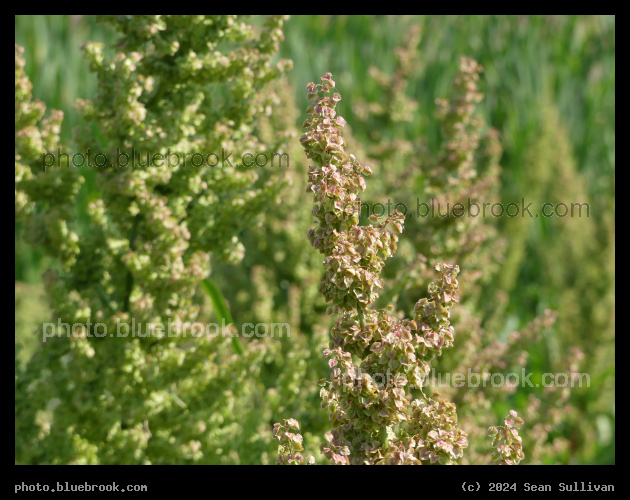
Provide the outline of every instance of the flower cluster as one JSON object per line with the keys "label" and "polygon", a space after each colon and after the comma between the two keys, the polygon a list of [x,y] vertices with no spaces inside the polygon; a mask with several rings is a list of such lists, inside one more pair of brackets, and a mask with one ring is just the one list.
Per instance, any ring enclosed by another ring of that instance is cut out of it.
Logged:
{"label": "flower cluster", "polygon": [[341,129],[345,124],[345,120],[336,114],[336,105],[342,98],[336,91],[332,96],[318,94],[328,94],[335,85],[330,74],[325,74],[320,85],[312,83],[307,86],[309,99],[315,99],[306,112],[310,114],[303,126],[309,130],[299,138],[308,156],[317,165],[309,167],[307,192],[314,193],[315,202],[312,213],[319,225],[308,232],[310,243],[327,257],[324,262],[325,270],[320,290],[328,302],[332,302],[335,312],[353,310],[358,306],[362,309],[378,299],[378,289],[384,286],[378,276],[384,265],[384,261],[395,252],[398,238],[396,233],[402,232],[403,216],[397,211],[376,226],[362,227],[357,226],[360,208],[359,193],[365,190],[366,185],[364,177],[373,173],[369,167],[361,165],[353,154],[347,155],[345,151],[346,144],[341,134]]}
{"label": "flower cluster", "polygon": [[278,450],[278,458],[276,463],[280,465],[304,465],[314,463],[314,457],[310,456],[307,460],[301,452],[304,450],[302,436],[299,432],[299,425],[298,420],[292,419],[284,419],[284,425],[277,423],[274,426],[273,435],[280,443]]}
{"label": "flower cluster", "polygon": [[496,452],[492,455],[491,465],[516,465],[525,458],[522,448],[522,438],[517,434],[524,421],[518,415],[516,411],[511,410],[509,414],[504,420],[505,426],[493,426],[488,429],[488,436],[493,437],[492,447],[496,448]]}
{"label": "flower cluster", "polygon": [[[46,275],[45,282],[52,318],[74,326],[73,331],[50,340],[35,352],[26,369],[16,366],[16,462],[65,464],[248,463],[264,461],[273,440],[270,429],[260,429],[260,419],[269,418],[278,405],[274,393],[257,382],[264,361],[277,355],[279,347],[271,342],[242,345],[243,354],[235,355],[230,338],[182,338],[183,326],[209,313],[197,288],[210,271],[210,259],[239,262],[244,250],[237,236],[242,229],[255,224],[266,207],[278,199],[278,182],[261,178],[250,168],[183,168],[135,168],[118,161],[116,152],[167,153],[167,149],[188,154],[226,151],[272,153],[258,135],[258,123],[275,112],[270,105],[277,99],[268,86],[291,66],[285,59],[273,64],[282,35],[283,16],[268,16],[260,28],[248,24],[236,16],[106,16],[100,19],[118,29],[119,39],[112,55],[99,43],[89,43],[83,48],[100,85],[95,99],[78,103],[85,122],[76,132],[76,152],[104,153],[109,163],[93,172],[96,189],[87,206],[86,222],[76,218],[77,193],[86,170],[63,165],[42,171],[42,153],[56,153],[61,115],[56,112],[39,123],[45,107],[32,99],[20,48],[16,48],[16,214],[23,225],[26,238],[61,264]],[[87,323],[106,325],[108,333],[117,331],[118,324],[141,326],[143,334],[101,339],[88,330]],[[171,335],[158,338],[147,334],[147,325],[172,323]],[[258,415],[245,410],[260,404]]]}
{"label": "flower cluster", "polygon": [[[67,168],[67,159],[65,155],[61,160],[64,166],[59,170],[59,175],[42,175],[42,154],[56,152],[59,147],[59,134],[63,113],[54,109],[47,118],[43,118],[45,111],[44,103],[32,97],[32,85],[24,70],[25,62],[23,55],[24,49],[16,44],[15,49],[15,200],[16,220],[23,222],[28,220],[28,230],[25,235],[28,242],[35,247],[43,246],[51,250],[52,256],[60,261],[65,270],[75,263],[79,247],[79,237],[70,225],[74,207],[73,202],[83,181],[74,168]],[[43,210],[38,210],[37,202],[43,202]]]}
{"label": "flower cluster", "polygon": [[[322,407],[329,411],[332,427],[322,448],[324,455],[336,464],[439,463],[454,463],[467,445],[466,434],[458,428],[454,404],[424,395],[422,389],[431,361],[442,354],[442,349],[453,346],[453,330],[450,324],[450,309],[458,300],[457,265],[439,264],[434,267],[440,277],[428,287],[430,296],[417,302],[412,320],[398,319],[391,306],[381,309],[367,308],[378,296],[376,289],[384,286],[379,276],[387,258],[395,253],[405,217],[397,212],[380,222],[377,216],[369,217],[375,225],[358,226],[357,195],[366,188],[363,176],[372,172],[347,151],[340,131],[346,121],[336,115],[335,105],[341,98],[338,93],[330,94],[335,85],[329,72],[321,79],[321,84],[307,84],[308,97],[315,100],[306,110],[310,115],[304,125],[308,130],[300,139],[307,156],[315,164],[309,168],[308,192],[313,192],[315,201],[313,213],[317,227],[309,232],[310,243],[325,255],[321,291],[328,301],[333,303],[332,312],[341,314],[333,329],[329,348],[324,351],[332,370],[330,381],[321,381]],[[414,398],[412,389],[420,390],[420,397]]]}

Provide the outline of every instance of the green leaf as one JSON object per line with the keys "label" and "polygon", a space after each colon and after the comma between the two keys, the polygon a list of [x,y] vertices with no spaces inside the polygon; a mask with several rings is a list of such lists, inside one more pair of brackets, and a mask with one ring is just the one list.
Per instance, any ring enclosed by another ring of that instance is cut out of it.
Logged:
{"label": "green leaf", "polygon": [[[202,287],[212,301],[214,309],[219,319],[223,319],[226,324],[233,323],[233,320],[224,298],[221,292],[217,286],[209,277],[201,281]],[[242,355],[243,353],[242,347],[238,338],[232,336],[232,346],[236,354]]]}

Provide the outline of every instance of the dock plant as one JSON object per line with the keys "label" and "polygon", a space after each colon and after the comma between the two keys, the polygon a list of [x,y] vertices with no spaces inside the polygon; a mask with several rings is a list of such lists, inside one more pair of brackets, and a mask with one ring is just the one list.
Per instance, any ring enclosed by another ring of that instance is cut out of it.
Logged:
{"label": "dock plant", "polygon": [[[403,231],[404,215],[396,210],[385,218],[372,214],[368,226],[359,226],[360,195],[366,188],[366,179],[373,171],[348,151],[341,131],[347,122],[337,114],[336,105],[342,99],[329,72],[319,82],[306,85],[310,103],[300,141],[310,162],[307,190],[315,198],[312,212],[316,226],[307,232],[310,244],[323,255],[324,270],[321,279],[320,290],[329,305],[328,313],[338,318],[332,329],[329,348],[324,351],[331,369],[330,379],[321,381],[322,407],[328,411],[331,429],[325,436],[322,452],[334,464],[456,464],[468,445],[467,435],[458,425],[456,406],[436,393],[425,394],[424,385],[433,361],[453,346],[454,330],[450,322],[451,308],[459,302],[458,265],[437,262],[434,267],[437,277],[428,287],[429,297],[422,298],[415,304],[412,318],[399,319],[392,305],[379,309],[371,308],[384,284],[380,276],[386,260],[396,252],[399,236]],[[280,443],[278,463],[306,463],[303,454],[295,455],[303,449],[298,421],[287,419],[284,425],[276,424],[276,436]]]}

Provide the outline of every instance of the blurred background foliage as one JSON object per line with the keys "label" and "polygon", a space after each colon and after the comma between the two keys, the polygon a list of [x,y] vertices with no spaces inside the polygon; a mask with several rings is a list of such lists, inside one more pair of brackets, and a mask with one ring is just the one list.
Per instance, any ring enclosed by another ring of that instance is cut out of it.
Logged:
{"label": "blurred background foliage", "polygon": [[[299,134],[307,103],[304,85],[330,70],[344,98],[337,109],[350,125],[350,151],[365,151],[376,173],[370,179],[369,202],[386,202],[391,186],[376,186],[385,178],[422,189],[423,172],[410,172],[405,165],[379,160],[369,147],[388,143],[413,144],[417,152],[438,151],[442,142],[434,99],[448,96],[461,54],[477,60],[484,68],[479,85],[486,98],[477,108],[487,125],[497,129],[502,148],[498,194],[502,202],[531,200],[533,213],[541,202],[590,203],[589,218],[504,218],[489,220],[507,246],[495,263],[498,270],[485,278],[472,309],[484,327],[503,340],[549,308],[558,312],[556,325],[528,348],[528,369],[538,377],[566,356],[571,346],[577,346],[586,355],[580,371],[591,373],[591,387],[572,396],[570,403],[579,409],[579,421],[557,431],[570,441],[572,446],[542,460],[546,463],[615,463],[614,357],[615,101],[615,16],[293,16],[285,25],[281,56],[292,59],[294,66],[281,90],[286,119],[293,120]],[[327,371],[318,354],[326,329],[325,306],[316,290],[321,266],[316,252],[307,245],[305,230],[310,224],[310,201],[303,196],[307,167],[296,137],[287,174],[291,182],[282,206],[271,207],[263,226],[242,232],[246,253],[241,265],[213,264],[213,277],[226,297],[236,324],[290,317],[305,335],[312,358],[287,351],[287,356],[296,356],[310,379]],[[72,144],[72,131],[81,121],[74,107],[77,98],[94,98],[97,82],[80,50],[87,40],[102,41],[111,47],[116,35],[89,16],[15,16],[15,42],[25,47],[26,71],[33,84],[33,95],[66,115],[61,130],[62,144]],[[28,247],[20,238],[21,226],[16,224],[15,242],[16,342],[21,344],[20,359],[26,362],[38,344],[33,328],[46,317],[40,277],[49,264],[40,251]],[[393,75],[397,67],[396,51],[413,25],[422,29],[402,90],[394,97],[379,81],[378,75]],[[306,430],[325,426],[316,396],[302,400],[290,410]],[[527,406],[527,393],[517,390],[508,401],[494,403],[493,414],[499,419],[510,406]],[[89,171],[75,210],[80,217],[95,185]],[[284,368],[276,361],[260,373],[268,387]],[[404,270],[404,250],[391,267]],[[412,231],[421,220],[408,220],[406,231]],[[410,204],[414,210],[416,200],[395,200]],[[457,357],[457,346],[448,356]]]}

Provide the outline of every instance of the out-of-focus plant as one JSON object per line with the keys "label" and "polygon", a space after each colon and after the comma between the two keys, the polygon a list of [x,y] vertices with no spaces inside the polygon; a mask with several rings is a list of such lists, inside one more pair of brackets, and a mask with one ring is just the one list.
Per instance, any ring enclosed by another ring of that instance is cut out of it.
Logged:
{"label": "out-of-focus plant", "polygon": [[[540,99],[538,118],[540,124],[528,141],[527,153],[523,159],[525,166],[521,183],[526,187],[511,195],[515,198],[524,194],[534,207],[547,203],[546,212],[554,217],[540,217],[533,221],[529,217],[506,221],[502,229],[509,243],[507,256],[492,286],[524,302],[539,301],[558,312],[554,335],[545,335],[545,342],[549,362],[557,372],[575,373],[586,367],[590,380],[590,391],[573,386],[574,396],[569,400],[568,389],[559,390],[563,416],[554,422],[554,428],[561,428],[560,421],[570,422],[571,448],[585,461],[592,461],[597,429],[593,426],[584,426],[583,422],[609,421],[614,412],[614,348],[615,331],[614,212],[614,199],[597,200],[590,195],[585,178],[577,168],[567,130],[549,96]],[[542,270],[546,275],[546,287],[538,291],[524,285],[524,278]],[[502,320],[500,312],[489,310],[489,325],[499,325]],[[542,407],[542,414],[550,414],[549,410]]]}
{"label": "out-of-focus plant", "polygon": [[[243,354],[236,354],[231,337],[191,336],[190,324],[201,326],[199,284],[210,272],[210,253],[218,259],[241,260],[244,250],[236,237],[241,229],[252,225],[279,196],[278,182],[261,179],[253,169],[242,166],[196,167],[181,164],[167,168],[124,165],[119,155],[137,153],[183,154],[227,152],[271,155],[270,145],[260,141],[256,127],[259,119],[274,112],[271,103],[276,99],[267,86],[291,65],[285,60],[272,64],[282,36],[283,16],[269,16],[258,30],[235,16],[106,16],[104,20],[120,31],[115,54],[108,54],[100,44],[88,43],[84,50],[100,83],[96,100],[79,102],[86,125],[76,132],[77,152],[106,155],[107,163],[97,171],[98,195],[89,205],[89,232],[79,233],[72,208],[82,179],[79,169],[64,164],[43,170],[42,154],[57,154],[60,112],[40,122],[45,106],[32,99],[21,50],[16,47],[16,211],[30,243],[43,248],[60,264],[46,274],[46,287],[56,334],[40,347],[25,368],[16,364],[16,463],[263,463],[273,437],[265,424],[278,397],[260,382],[260,370],[279,352],[277,341],[240,342]],[[112,332],[133,321],[139,334],[105,339],[93,326]],[[170,336],[164,330],[147,333],[148,324],[170,325]],[[65,331],[56,324],[72,325]]]}
{"label": "out-of-focus plant", "polygon": [[[450,99],[437,99],[437,116],[441,127],[441,149],[434,157],[427,151],[422,136],[406,141],[403,136],[377,136],[374,144],[367,148],[367,154],[389,180],[376,196],[364,202],[372,211],[376,201],[393,207],[402,202],[411,216],[407,224],[405,241],[401,243],[399,255],[382,273],[391,284],[381,298],[381,303],[395,302],[397,308],[406,312],[411,310],[415,299],[431,279],[431,267],[440,261],[457,262],[462,269],[463,288],[468,292],[462,296],[462,307],[455,310],[452,319],[457,331],[457,355],[439,359],[436,367],[440,377],[453,373],[499,374],[516,373],[523,376],[532,346],[542,346],[542,339],[553,335],[552,327],[557,316],[549,311],[526,327],[506,338],[500,335],[506,321],[507,296],[503,287],[496,285],[496,279],[511,272],[501,266],[506,254],[506,240],[498,235],[495,217],[468,214],[468,202],[489,206],[499,201],[501,145],[497,131],[487,127],[475,109],[483,97],[478,88],[480,65],[470,58],[462,58],[453,83]],[[549,388],[527,399],[527,408],[521,410],[531,425],[525,429],[528,439],[537,444],[528,455],[528,463],[568,460],[571,443],[554,432],[577,424],[577,410],[567,403],[568,391]],[[492,422],[492,408],[500,408],[518,389],[509,383],[495,389],[485,380],[476,387],[454,388],[450,381],[441,390],[457,404],[460,424],[467,432],[470,446],[461,463],[482,463],[486,430]],[[417,58],[418,30],[413,26],[400,49],[394,74],[389,78],[373,70],[385,95],[390,95],[385,89],[395,89],[401,96],[388,98],[392,103],[405,101],[409,81],[418,66],[407,61],[411,57]],[[364,103],[359,114],[365,124],[376,122],[396,126],[411,120],[411,116]],[[554,371],[561,372],[572,366],[575,372],[583,363],[579,348],[553,360]],[[509,263],[520,255],[514,248],[513,235],[506,239],[510,242]],[[524,227],[521,219],[513,222],[515,227]],[[429,211],[421,217],[416,211],[421,209]],[[494,300],[486,300],[490,293]]]}

